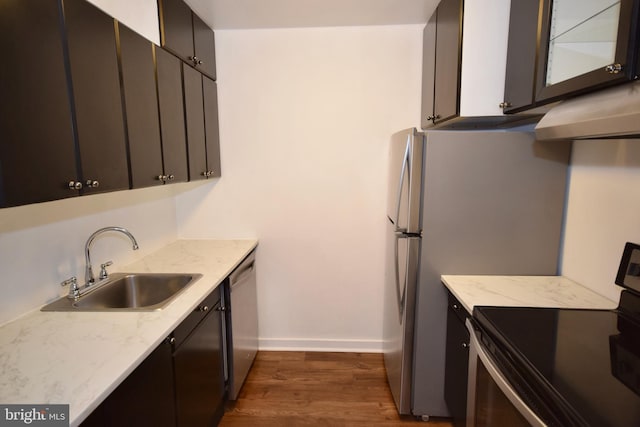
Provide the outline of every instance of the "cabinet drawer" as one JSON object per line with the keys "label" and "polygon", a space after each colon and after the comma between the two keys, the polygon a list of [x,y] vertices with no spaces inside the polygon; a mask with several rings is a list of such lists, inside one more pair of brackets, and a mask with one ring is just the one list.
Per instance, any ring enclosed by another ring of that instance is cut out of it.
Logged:
{"label": "cabinet drawer", "polygon": [[206,297],[182,323],[174,330],[173,335],[175,339],[174,349],[177,349],[193,330],[204,318],[208,313],[214,309],[221,299],[221,295],[220,290],[222,285],[220,285]]}
{"label": "cabinet drawer", "polygon": [[451,292],[448,291],[448,306],[451,311],[457,316],[459,320],[463,323],[465,322],[466,318],[471,317],[464,307]]}

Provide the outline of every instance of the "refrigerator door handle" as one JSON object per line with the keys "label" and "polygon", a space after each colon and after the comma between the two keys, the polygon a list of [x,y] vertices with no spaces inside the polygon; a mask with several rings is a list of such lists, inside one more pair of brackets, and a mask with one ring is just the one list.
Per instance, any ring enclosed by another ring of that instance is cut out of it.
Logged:
{"label": "refrigerator door handle", "polygon": [[402,202],[403,188],[406,174],[410,173],[409,168],[410,157],[411,151],[410,136],[408,136],[405,152],[403,158],[403,162],[399,179],[397,195],[396,206],[395,223],[396,227],[396,231],[401,232],[406,232],[406,227],[405,229],[399,228],[401,206]]}
{"label": "refrigerator door handle", "polygon": [[401,233],[395,233],[394,256],[394,266],[396,295],[400,324],[404,323],[403,322],[405,302],[406,280],[401,290],[400,280],[399,261],[398,246],[400,242],[405,236]]}

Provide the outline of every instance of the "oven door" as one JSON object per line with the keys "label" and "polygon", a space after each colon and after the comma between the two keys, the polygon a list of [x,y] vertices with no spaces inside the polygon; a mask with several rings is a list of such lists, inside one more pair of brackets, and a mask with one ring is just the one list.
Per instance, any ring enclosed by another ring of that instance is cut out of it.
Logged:
{"label": "oven door", "polygon": [[527,405],[519,396],[512,386],[505,378],[488,352],[482,345],[479,332],[473,325],[470,319],[466,319],[466,326],[470,333],[469,366],[467,409],[467,427],[491,427],[508,426],[512,427],[529,426],[542,427],[547,426]]}

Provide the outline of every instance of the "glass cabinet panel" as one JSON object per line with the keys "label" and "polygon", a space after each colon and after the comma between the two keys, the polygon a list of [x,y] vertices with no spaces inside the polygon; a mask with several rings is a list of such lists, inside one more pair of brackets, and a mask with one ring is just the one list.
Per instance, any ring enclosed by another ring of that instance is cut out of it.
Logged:
{"label": "glass cabinet panel", "polygon": [[633,6],[633,0],[542,0],[542,23],[539,55],[536,101],[558,99],[567,95],[582,93],[597,88],[632,79],[636,70],[634,57],[637,40],[631,33],[637,11]]}
{"label": "glass cabinet panel", "polygon": [[554,84],[593,70],[605,67],[614,62],[615,56],[618,25],[618,20],[620,13],[620,1],[604,0],[567,0],[559,1],[555,0],[552,6],[546,80],[547,85]]}

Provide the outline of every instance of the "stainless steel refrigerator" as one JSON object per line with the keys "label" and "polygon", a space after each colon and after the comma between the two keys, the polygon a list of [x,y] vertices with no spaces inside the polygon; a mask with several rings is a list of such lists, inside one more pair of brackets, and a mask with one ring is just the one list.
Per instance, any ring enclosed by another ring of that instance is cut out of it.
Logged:
{"label": "stainless steel refrigerator", "polygon": [[423,134],[412,128],[392,135],[390,154],[389,192],[387,214],[387,258],[385,280],[383,349],[388,380],[399,413],[425,417],[450,415],[444,400],[445,350],[447,294],[439,278],[442,274],[503,275],[557,275],[570,148],[570,142],[537,142],[533,133],[508,131],[429,131]]}

